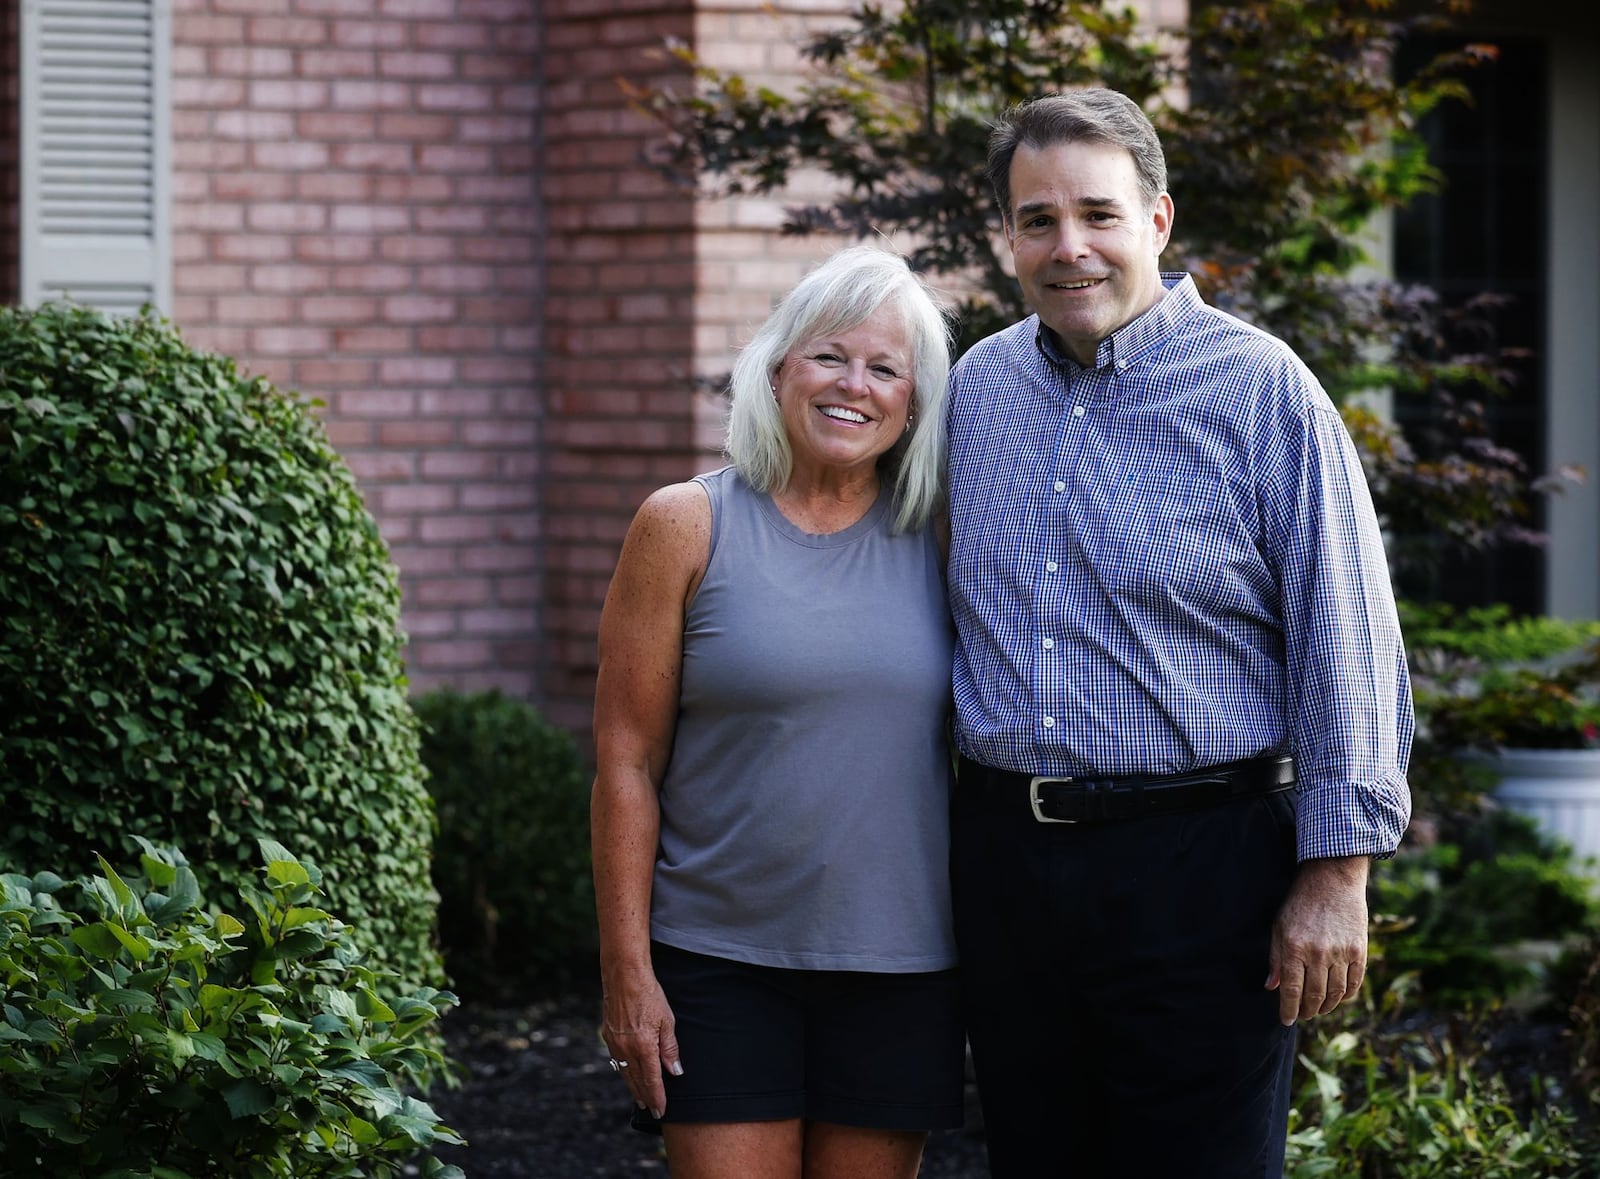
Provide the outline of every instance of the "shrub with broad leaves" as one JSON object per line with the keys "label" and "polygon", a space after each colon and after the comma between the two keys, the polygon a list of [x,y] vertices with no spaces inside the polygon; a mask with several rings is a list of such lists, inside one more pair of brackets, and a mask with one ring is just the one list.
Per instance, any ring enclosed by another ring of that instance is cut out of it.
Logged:
{"label": "shrub with broad leaves", "polygon": [[414,1092],[417,1081],[445,1064],[427,1029],[456,999],[429,986],[399,992],[394,973],[368,963],[342,922],[321,907],[321,872],[269,840],[261,840],[264,882],[242,885],[220,912],[205,907],[195,875],[179,852],[143,843],[143,879],[130,884],[102,858],[99,873],[69,884],[53,872],[0,875],[0,1175],[92,1175],[105,1179],[254,1179],[400,1175],[410,1159],[431,1179],[460,1177],[460,1170],[420,1156],[435,1144],[461,1141]]}

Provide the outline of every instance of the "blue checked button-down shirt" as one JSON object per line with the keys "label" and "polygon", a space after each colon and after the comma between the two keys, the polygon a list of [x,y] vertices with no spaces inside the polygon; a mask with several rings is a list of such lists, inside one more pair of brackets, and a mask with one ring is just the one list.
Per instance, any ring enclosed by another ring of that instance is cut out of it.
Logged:
{"label": "blue checked button-down shirt", "polygon": [[1187,275],[1163,275],[1167,293],[1154,307],[1100,343],[1092,370],[1059,353],[1035,316],[983,341],[961,359],[952,378],[950,418],[951,601],[959,638],[954,674],[958,745],[966,756],[991,766],[1033,774],[1166,775],[1272,752],[1293,752],[1298,768],[1297,826],[1299,858],[1392,854],[1410,817],[1405,770],[1414,729],[1410,687],[1381,536],[1359,459],[1337,412],[1313,375],[1284,343],[1204,303]]}

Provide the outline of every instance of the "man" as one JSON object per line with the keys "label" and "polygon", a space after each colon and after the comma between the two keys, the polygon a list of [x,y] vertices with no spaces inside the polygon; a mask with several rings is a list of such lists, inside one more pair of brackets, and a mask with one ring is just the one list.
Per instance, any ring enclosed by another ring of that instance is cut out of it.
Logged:
{"label": "man", "polygon": [[1284,343],[1202,303],[1191,278],[1158,271],[1175,215],[1161,146],[1144,112],[1120,93],[1092,89],[1042,99],[1009,112],[991,136],[989,170],[1031,318],[980,343],[960,361],[950,386],[951,598],[959,636],[954,675],[960,767],[953,855],[957,936],[992,1170],[996,1178],[1235,1179],[1282,1174],[1296,1020],[1330,1012],[1360,989],[1366,958],[1368,861],[1394,852],[1410,815],[1405,770],[1413,728],[1409,683],[1380,534],[1358,459],[1336,411],[1312,374]]}

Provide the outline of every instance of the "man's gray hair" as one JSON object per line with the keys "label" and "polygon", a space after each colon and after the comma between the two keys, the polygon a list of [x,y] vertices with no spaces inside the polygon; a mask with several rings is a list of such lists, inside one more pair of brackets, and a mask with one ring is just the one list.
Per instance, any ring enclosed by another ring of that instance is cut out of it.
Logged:
{"label": "man's gray hair", "polygon": [[770,494],[783,490],[792,474],[792,451],[772,386],[779,368],[791,349],[805,340],[852,330],[887,306],[899,316],[910,344],[913,386],[910,429],[878,462],[895,498],[895,530],[906,531],[922,527],[942,503],[945,448],[945,404],[950,365],[951,333],[949,321],[927,286],[900,255],[871,244],[841,249],[811,271],[785,296],[737,357],[730,382],[731,399],[724,452],[753,488]]}
{"label": "man's gray hair", "polygon": [[1167,170],[1164,152],[1154,126],[1140,106],[1122,93],[1100,87],[1039,97],[1012,107],[994,124],[989,141],[987,175],[1007,228],[1012,229],[1011,164],[1019,146],[1041,149],[1063,143],[1094,142],[1120,147],[1130,153],[1147,210],[1167,188]]}

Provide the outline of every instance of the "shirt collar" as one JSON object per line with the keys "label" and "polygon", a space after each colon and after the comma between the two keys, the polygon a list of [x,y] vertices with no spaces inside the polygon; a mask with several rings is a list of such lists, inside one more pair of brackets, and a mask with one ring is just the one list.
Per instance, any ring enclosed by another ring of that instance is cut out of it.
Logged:
{"label": "shirt collar", "polygon": [[[1203,304],[1192,277],[1185,272],[1163,272],[1160,277],[1166,295],[1150,308],[1101,341],[1097,346],[1093,368],[1097,371],[1113,368],[1121,371],[1160,343],[1183,318]],[[1059,366],[1084,367],[1060,349],[1053,337],[1036,318],[1035,342],[1038,348],[1048,359]]]}

